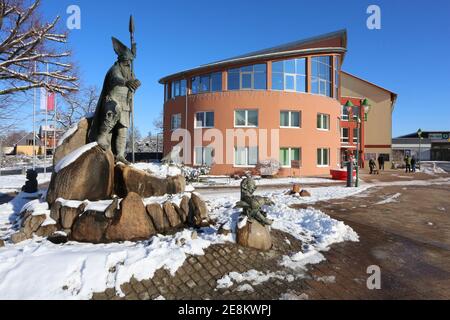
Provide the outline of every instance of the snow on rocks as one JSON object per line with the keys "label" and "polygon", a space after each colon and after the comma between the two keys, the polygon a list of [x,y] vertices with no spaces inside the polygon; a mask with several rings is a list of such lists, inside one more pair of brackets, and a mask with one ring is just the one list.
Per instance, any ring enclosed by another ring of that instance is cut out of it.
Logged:
{"label": "snow on rocks", "polygon": [[159,178],[165,178],[169,176],[174,176],[181,175],[181,172],[182,173],[180,168],[174,165],[163,164],[159,163],[136,163],[131,165],[133,166],[131,167],[152,173],[155,176]]}
{"label": "snow on rocks", "polygon": [[73,151],[67,155],[58,162],[55,167],[55,173],[57,173],[72,163],[80,157],[84,153],[98,145],[96,141],[91,143],[87,144]]}
{"label": "snow on rocks", "polygon": [[59,141],[57,145],[58,147],[62,145],[66,139],[76,132],[78,129],[78,123],[68,129],[62,136]]}

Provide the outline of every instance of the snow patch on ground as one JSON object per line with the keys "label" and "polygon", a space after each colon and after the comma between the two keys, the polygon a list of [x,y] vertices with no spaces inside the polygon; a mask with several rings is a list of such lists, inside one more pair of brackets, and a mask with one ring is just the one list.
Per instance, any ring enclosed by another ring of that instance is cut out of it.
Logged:
{"label": "snow patch on ground", "polygon": [[421,165],[420,172],[430,175],[443,174],[447,174],[447,172],[443,169],[438,166],[436,162],[422,162]]}
{"label": "snow patch on ground", "polygon": [[223,277],[217,281],[217,289],[224,289],[232,287],[235,284],[239,284],[243,282],[248,282],[250,285],[255,286],[259,285],[272,279],[284,280],[290,282],[292,282],[295,278],[293,276],[281,271],[277,272],[266,272],[266,273],[252,269],[243,273],[231,272]]}
{"label": "snow patch on ground", "polygon": [[401,195],[401,193],[397,193],[385,199],[374,204],[377,205],[383,205],[385,204],[398,202],[397,200]]}
{"label": "snow patch on ground", "polygon": [[[21,190],[22,186],[24,186],[27,180],[25,175],[10,175],[6,176],[0,176],[0,193],[10,193],[17,192]],[[49,182],[51,178],[51,173],[39,173],[37,179],[39,184],[41,184]]]}
{"label": "snow patch on ground", "polygon": [[321,277],[316,277],[315,280],[320,282],[327,283],[335,283],[336,279],[336,277],[334,276],[323,276]]}
{"label": "snow patch on ground", "polygon": [[87,144],[73,151],[67,155],[58,162],[55,167],[55,173],[57,173],[75,161],[82,155],[86,152],[98,145],[96,141],[91,143]]}
{"label": "snow patch on ground", "polygon": [[280,300],[308,300],[309,298],[309,296],[307,294],[303,293],[299,295],[297,293],[293,292],[289,292],[282,294],[279,299]]}

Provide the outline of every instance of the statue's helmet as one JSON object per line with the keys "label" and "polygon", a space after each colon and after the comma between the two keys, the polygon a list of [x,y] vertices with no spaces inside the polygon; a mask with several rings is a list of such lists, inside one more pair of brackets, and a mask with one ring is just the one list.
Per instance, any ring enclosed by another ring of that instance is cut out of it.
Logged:
{"label": "statue's helmet", "polygon": [[114,50],[118,57],[119,62],[120,61],[130,61],[134,60],[135,56],[133,53],[131,49],[130,49],[120,41],[114,37],[112,37],[112,41]]}

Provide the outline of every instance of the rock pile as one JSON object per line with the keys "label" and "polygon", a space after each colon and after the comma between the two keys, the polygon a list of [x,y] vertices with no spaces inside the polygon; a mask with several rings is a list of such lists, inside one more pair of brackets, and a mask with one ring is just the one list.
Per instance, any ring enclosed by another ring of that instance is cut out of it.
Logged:
{"label": "rock pile", "polygon": [[105,151],[95,143],[88,143],[87,135],[90,124],[90,119],[82,119],[78,125],[56,150],[54,160],[55,169],[51,179],[46,198],[50,215],[36,215],[32,211],[23,213],[21,218],[22,224],[19,232],[13,236],[13,241],[18,242],[32,237],[33,234],[62,242],[69,240],[96,243],[105,243],[119,241],[133,241],[146,239],[158,233],[170,233],[185,227],[201,227],[209,225],[209,218],[206,204],[197,194],[193,193],[184,195],[179,205],[168,200],[162,204],[156,203],[144,204],[144,199],[156,196],[179,194],[185,192],[186,182],[184,176],[180,175],[164,178],[156,177],[150,173],[119,162],[115,163],[112,151]]}
{"label": "rock pile", "polygon": [[285,194],[288,195],[303,197],[310,197],[311,195],[307,190],[303,189],[300,188],[302,187],[298,184],[294,184],[291,190],[290,190]]}

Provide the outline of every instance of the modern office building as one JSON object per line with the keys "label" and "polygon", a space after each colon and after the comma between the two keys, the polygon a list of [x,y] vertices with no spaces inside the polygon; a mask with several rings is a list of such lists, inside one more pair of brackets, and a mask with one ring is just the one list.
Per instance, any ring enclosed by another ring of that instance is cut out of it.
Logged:
{"label": "modern office building", "polygon": [[[391,156],[391,115],[396,95],[385,89],[341,71],[347,48],[347,34],[345,30],[336,32],[259,51],[204,65],[167,76],[159,81],[164,87],[164,155],[170,154],[176,145],[190,146],[183,152],[183,161],[195,166],[212,165],[212,174],[231,174],[253,169],[263,160],[276,159],[281,165],[280,176],[293,174],[292,165],[300,165],[300,169],[295,171],[295,175],[328,175],[330,170],[341,166],[345,151],[355,148],[353,129],[354,124],[342,106],[350,98],[355,105],[355,112],[363,99],[369,99],[372,105],[367,124],[362,124],[361,154],[364,161],[364,150],[371,154],[381,153]],[[179,129],[187,129],[190,137],[185,139],[173,139]],[[218,133],[223,136],[223,143],[217,148]],[[199,142],[193,137],[204,136]],[[235,135],[228,139],[230,132]]]}

